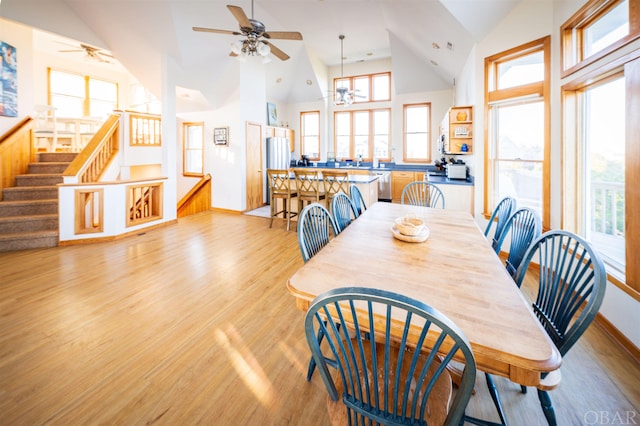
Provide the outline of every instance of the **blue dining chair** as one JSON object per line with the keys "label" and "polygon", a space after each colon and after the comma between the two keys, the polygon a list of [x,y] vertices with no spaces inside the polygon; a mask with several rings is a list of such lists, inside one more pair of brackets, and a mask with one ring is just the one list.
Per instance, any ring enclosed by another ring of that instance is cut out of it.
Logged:
{"label": "blue dining chair", "polygon": [[513,277],[523,258],[526,251],[534,240],[540,236],[542,227],[540,218],[536,211],[525,207],[517,210],[507,219],[496,246],[496,252],[499,253],[504,242],[507,236],[510,235],[510,240],[509,251],[505,265],[508,272]]}
{"label": "blue dining chair", "polygon": [[[507,196],[500,201],[494,210],[485,229],[484,235],[491,240],[493,249],[499,254],[498,242],[502,233],[504,226],[511,215],[516,210],[517,202],[515,198]],[[494,222],[496,225],[495,230],[492,237],[488,237]]]}
{"label": "blue dining chair", "polygon": [[367,208],[366,203],[365,203],[361,192],[357,185],[352,183],[350,187],[351,200],[356,207],[357,217],[361,215]]}
{"label": "blue dining chair", "polygon": [[444,209],[445,205],[445,200],[441,190],[435,185],[425,181],[417,181],[407,184],[401,193],[401,204],[407,204],[417,206],[440,208]]}
{"label": "blue dining chair", "polygon": [[350,198],[345,193],[340,191],[332,198],[331,207],[331,212],[339,234],[341,232],[358,216],[356,207]]}
{"label": "blue dining chair", "polygon": [[[305,334],[314,359],[331,400],[328,405],[329,417],[350,424],[362,424],[427,425],[457,425],[462,418],[475,383],[476,363],[468,340],[454,323],[438,311],[424,303],[396,293],[370,288],[351,287],[334,289],[319,295],[311,304],[305,318]],[[447,367],[455,355],[465,364],[457,390],[452,394],[452,381]],[[320,332],[325,338],[322,348],[318,336]],[[329,365],[338,371],[332,375],[328,370]]]}
{"label": "blue dining chair", "polygon": [[319,203],[311,203],[304,207],[299,216],[297,229],[299,246],[303,259],[305,263],[325,246],[330,241],[331,233],[337,236],[338,230],[334,220],[328,210]]}
{"label": "blue dining chair", "polygon": [[[565,356],[583,334],[595,317],[603,301],[607,282],[605,266],[599,255],[586,240],[570,232],[562,230],[551,230],[538,237],[527,250],[513,278],[517,286],[521,287],[530,268],[533,264],[531,276],[537,276],[537,285],[532,306],[534,313],[557,348],[565,363]],[[543,373],[541,383],[537,388],[538,398],[549,426],[557,426],[557,421],[549,392],[559,384],[561,371],[557,370],[549,373]],[[504,415],[497,392],[494,402],[504,424]],[[465,418],[468,422],[481,425],[492,424],[487,422],[475,422]],[[521,386],[521,391],[526,394],[526,387]]]}

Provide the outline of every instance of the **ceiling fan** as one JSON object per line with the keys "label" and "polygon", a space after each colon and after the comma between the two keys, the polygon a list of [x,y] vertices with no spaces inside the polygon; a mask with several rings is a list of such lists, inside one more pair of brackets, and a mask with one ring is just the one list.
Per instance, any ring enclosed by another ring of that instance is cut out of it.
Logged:
{"label": "ceiling fan", "polygon": [[253,0],[251,6],[251,19],[249,19],[241,7],[232,5],[227,5],[227,7],[238,22],[240,27],[240,31],[235,31],[197,27],[193,27],[194,31],[218,33],[218,34],[243,35],[246,39],[232,43],[230,55],[243,59],[249,56],[263,56],[263,62],[269,62],[269,53],[272,53],[281,60],[285,61],[290,58],[287,54],[278,48],[269,41],[271,39],[294,40],[303,40],[301,32],[287,32],[283,31],[273,32],[267,32],[265,25],[261,22],[253,18]]}
{"label": "ceiling fan", "polygon": [[59,52],[66,52],[64,53],[73,52],[84,52],[87,58],[100,62],[105,63],[113,63],[114,57],[109,53],[105,51],[95,47],[82,43],[81,42],[79,48],[75,49],[65,50],[59,50]]}
{"label": "ceiling fan", "polygon": [[[341,105],[348,106],[354,102],[356,97],[365,98],[364,96],[356,94],[356,90],[350,90],[348,86],[336,86],[335,105]],[[344,48],[343,50],[344,40],[345,36],[341,34],[339,38],[341,42],[341,75],[340,79],[337,84],[344,84],[344,80],[343,63],[345,58],[344,55]]]}

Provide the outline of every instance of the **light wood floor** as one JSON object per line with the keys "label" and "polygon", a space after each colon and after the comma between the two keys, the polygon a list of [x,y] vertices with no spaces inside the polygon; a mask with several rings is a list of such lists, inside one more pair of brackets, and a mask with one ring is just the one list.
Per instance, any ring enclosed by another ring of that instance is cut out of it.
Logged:
{"label": "light wood floor", "polygon": [[[267,218],[211,212],[180,219],[178,224],[113,242],[0,254],[0,425],[58,424],[63,425],[99,424],[234,425],[326,425],[325,392],[318,374],[309,383],[304,378],[309,357],[302,325],[304,313],[295,308],[293,297],[284,289],[287,278],[303,265],[294,229],[288,233],[280,220],[269,230]],[[565,360],[562,383],[552,394],[560,425],[602,424],[602,411],[607,417],[634,415],[636,424],[640,422],[640,368],[610,342],[598,327],[593,325]],[[497,379],[511,425],[546,425],[534,390],[523,396],[515,384]],[[496,420],[482,375],[478,375],[477,394],[471,398],[468,414]]]}

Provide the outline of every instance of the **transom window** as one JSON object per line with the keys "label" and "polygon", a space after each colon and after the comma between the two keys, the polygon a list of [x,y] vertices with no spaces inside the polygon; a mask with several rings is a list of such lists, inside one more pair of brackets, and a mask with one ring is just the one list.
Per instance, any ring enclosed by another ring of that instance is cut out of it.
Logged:
{"label": "transom window", "polygon": [[640,17],[636,0],[591,0],[586,2],[580,10],[561,26],[562,48],[563,76],[568,75],[601,58],[618,48],[640,37]]}
{"label": "transom window", "polygon": [[101,117],[106,117],[118,108],[118,88],[117,83],[72,73],[49,69],[49,94],[50,104],[57,108],[56,115],[68,117],[80,117],[84,116]]}
{"label": "transom window", "polygon": [[383,160],[390,160],[390,145],[391,109],[381,109],[350,111],[340,111],[334,112],[334,145],[336,160],[355,159],[361,156],[363,161],[372,161],[374,157]]}
{"label": "transom window", "polygon": [[338,101],[338,88],[345,88],[349,90],[354,90],[354,103],[362,103],[384,101],[391,101],[391,74],[388,72],[382,73],[338,78],[334,79],[334,85],[335,101]]}

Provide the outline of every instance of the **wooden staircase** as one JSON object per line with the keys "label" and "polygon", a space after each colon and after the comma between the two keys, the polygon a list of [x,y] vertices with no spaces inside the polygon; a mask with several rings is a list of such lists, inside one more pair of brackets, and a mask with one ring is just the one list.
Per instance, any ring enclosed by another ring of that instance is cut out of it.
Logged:
{"label": "wooden staircase", "polygon": [[16,176],[14,187],[4,188],[3,193],[3,199],[0,203],[0,252],[39,248],[57,247],[59,241],[58,198],[58,190],[57,185],[63,182],[62,174],[75,157],[77,153],[41,153],[37,155],[38,162],[29,164],[28,174]]}

